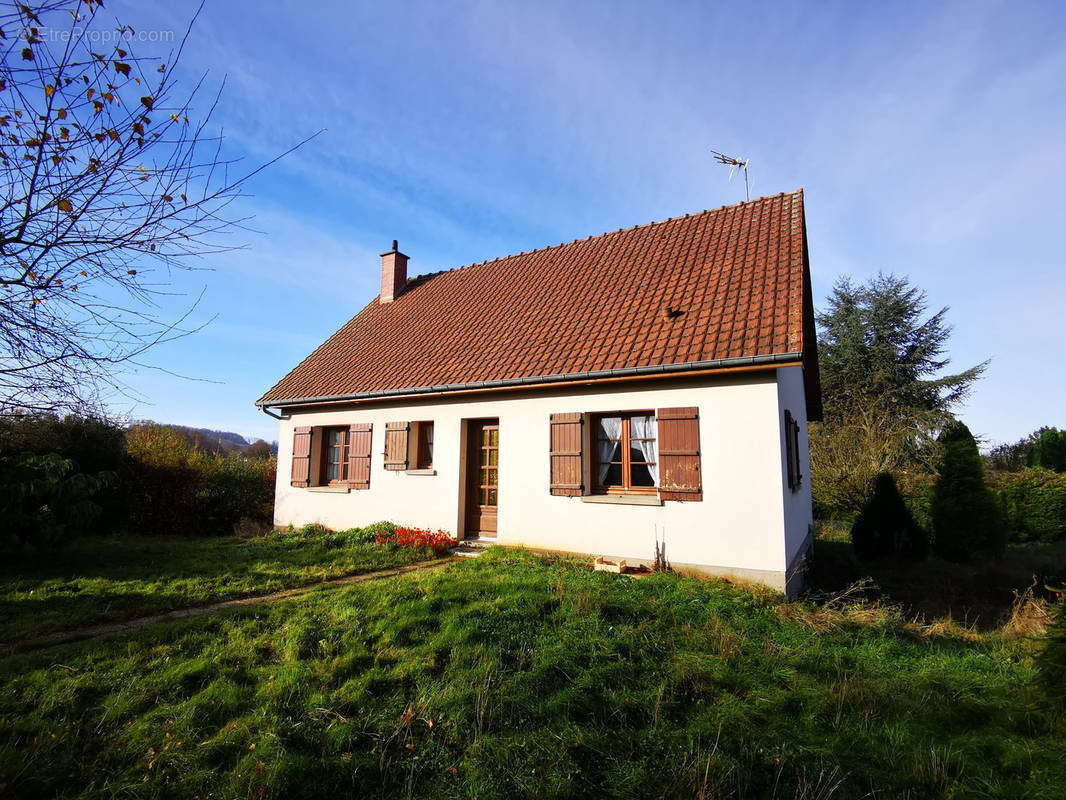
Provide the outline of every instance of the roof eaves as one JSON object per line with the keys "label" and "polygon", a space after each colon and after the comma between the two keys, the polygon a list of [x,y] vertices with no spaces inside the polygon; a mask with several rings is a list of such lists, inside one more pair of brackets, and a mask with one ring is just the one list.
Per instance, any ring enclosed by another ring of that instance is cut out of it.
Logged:
{"label": "roof eaves", "polygon": [[606,370],[500,379],[453,384],[416,387],[272,400],[262,398],[254,404],[260,408],[293,406],[432,394],[555,383],[572,383],[609,378],[658,375],[671,376],[697,370],[710,370],[749,366],[772,366],[785,363],[794,363],[802,360],[803,352],[787,352],[774,354],[738,357],[664,365],[664,364]]}

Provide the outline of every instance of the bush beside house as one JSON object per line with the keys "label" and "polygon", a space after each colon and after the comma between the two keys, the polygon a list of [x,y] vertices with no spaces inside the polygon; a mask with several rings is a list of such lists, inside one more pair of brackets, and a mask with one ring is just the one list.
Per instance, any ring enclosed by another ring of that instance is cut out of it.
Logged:
{"label": "bush beside house", "polygon": [[1055,711],[1061,713],[1066,711],[1066,608],[1063,604],[1063,595],[1066,591],[1066,586],[1053,590],[1059,602],[1051,607],[1052,622],[1047,630],[1045,643],[1036,660],[1038,683],[1046,699]]}
{"label": "bush beside house", "polygon": [[93,499],[104,488],[114,482],[115,473],[105,471],[92,475],[74,471],[73,461],[54,453],[40,455],[21,453],[6,453],[0,448],[0,533],[4,539],[13,539],[20,546],[28,543],[43,546],[52,546],[68,535],[86,531],[101,515],[101,508]]}
{"label": "bush beside house", "polygon": [[[988,469],[981,481],[991,493],[995,508],[988,512],[1000,525],[1000,532],[992,539],[1004,539],[1011,544],[1048,543],[1066,540],[1066,474],[1041,467],[1027,467],[1025,455],[1008,462],[1001,456],[1007,446],[1001,446],[992,452],[1000,455],[983,457]],[[911,469],[892,474],[900,494],[915,523],[925,531],[933,532],[934,502],[939,488],[942,514],[947,481],[939,479],[937,473]],[[841,507],[819,507],[819,518],[855,524],[860,515]],[[967,444],[965,460],[971,477],[969,484],[972,491],[980,483],[972,478],[978,473],[973,447]],[[978,540],[963,532],[963,547],[983,547]],[[949,542],[951,534],[943,533],[937,552],[952,548]],[[1055,430],[1044,428],[1021,442],[1027,446],[1040,438],[1041,433]],[[978,493],[983,496],[977,502],[987,509],[987,493]],[[865,510],[864,526],[872,519],[870,510]],[[957,462],[957,453],[946,457]],[[868,500],[863,509],[868,509],[872,506]],[[865,545],[856,545],[857,554]],[[990,551],[995,552],[1000,545],[995,544]],[[940,461],[947,455],[944,449]]]}
{"label": "bush beside house", "polygon": [[238,454],[208,454],[195,447],[182,432],[163,425],[148,424],[132,427],[127,434],[127,450],[133,466],[130,478],[131,495],[129,513],[130,523],[139,531],[162,533],[225,534],[244,518],[270,523],[272,517],[276,457],[250,459]]}
{"label": "bush beside house", "polygon": [[938,556],[951,561],[964,562],[977,554],[994,554],[1002,551],[1006,543],[1006,536],[998,504],[993,493],[986,486],[983,466],[974,437],[965,424],[955,421],[945,427],[939,438],[941,454],[936,482],[934,486],[931,511],[934,535],[933,546]]}
{"label": "bush beside house", "polygon": [[910,560],[920,560],[926,557],[928,549],[928,538],[926,533],[916,522],[898,489],[894,477],[889,473],[882,473],[876,477],[872,494],[856,521],[851,530],[851,540],[857,556],[864,560],[895,557]]}
{"label": "bush beside house", "polygon": [[998,498],[1010,542],[1053,542],[1066,538],[1066,475],[1042,468],[1029,468],[1014,472],[990,473],[988,482]]}
{"label": "bush beside house", "polygon": [[1,534],[8,544],[51,546],[67,535],[116,533],[157,534],[179,533],[215,535],[228,534],[244,519],[269,525],[272,521],[276,457],[270,454],[253,457],[238,453],[207,453],[197,447],[185,431],[164,425],[142,424],[126,429],[104,421],[73,417],[59,418],[52,415],[30,415],[6,419],[0,425],[0,469],[3,489],[0,493]]}
{"label": "bush beside house", "polygon": [[[986,472],[985,484],[995,498],[1007,542],[1011,544],[1050,543],[1066,540],[1066,474],[1022,465],[1013,471],[997,470]],[[894,476],[899,490],[916,523],[928,532],[933,529],[932,514],[936,475],[909,471]],[[838,508],[818,508],[818,519],[850,521],[858,518]]]}

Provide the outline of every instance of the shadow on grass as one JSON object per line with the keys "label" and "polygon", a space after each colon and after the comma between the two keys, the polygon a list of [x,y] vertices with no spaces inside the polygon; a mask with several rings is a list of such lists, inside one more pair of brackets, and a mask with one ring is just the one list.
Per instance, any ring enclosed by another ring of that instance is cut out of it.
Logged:
{"label": "shadow on grass", "polygon": [[1022,545],[1011,545],[1002,557],[968,564],[956,564],[934,558],[918,563],[895,561],[859,562],[849,542],[835,538],[814,540],[808,571],[808,591],[813,598],[838,595],[868,577],[872,582],[853,591],[855,600],[879,601],[898,606],[907,614],[919,616],[928,622],[948,618],[981,631],[999,630],[1011,619],[1017,600],[1031,588],[1036,599],[1048,599],[1047,585],[1061,585],[1066,578],[1066,543]]}
{"label": "shadow on grass", "polygon": [[113,537],[87,537],[75,540],[55,552],[7,555],[0,566],[0,582],[9,583],[17,580],[32,582],[56,579],[97,578],[108,580],[200,578],[232,574],[283,555],[288,563],[313,563],[324,548],[320,545],[301,542],[284,542],[274,537],[248,538],[226,537],[180,537],[117,536]]}
{"label": "shadow on grass", "polygon": [[369,545],[332,544],[327,540],[309,541],[287,536],[199,538],[170,536],[87,538],[71,542],[67,547],[53,554],[27,555],[6,559],[0,567],[0,643],[13,643],[60,630],[72,630],[103,622],[116,622],[166,611],[301,586],[336,577],[390,567],[416,560],[412,552],[395,553]]}

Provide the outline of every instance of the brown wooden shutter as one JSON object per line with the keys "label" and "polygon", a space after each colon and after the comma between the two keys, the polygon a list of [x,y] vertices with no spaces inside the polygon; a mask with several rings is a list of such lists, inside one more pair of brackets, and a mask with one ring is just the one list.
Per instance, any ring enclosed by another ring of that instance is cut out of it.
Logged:
{"label": "brown wooden shutter", "polygon": [[664,500],[702,501],[700,466],[698,411],[696,407],[658,409],[657,414],[660,498]]}
{"label": "brown wooden shutter", "polygon": [[293,451],[291,471],[291,486],[296,487],[308,487],[310,475],[311,427],[294,427],[293,444]]}
{"label": "brown wooden shutter", "polygon": [[368,423],[352,424],[349,429],[348,454],[348,486],[353,489],[369,489],[370,481],[372,434],[372,424]]}
{"label": "brown wooden shutter", "polygon": [[800,468],[799,447],[799,424],[791,414],[790,410],[785,410],[785,431],[788,487],[795,492],[800,488],[802,481],[802,476]]}
{"label": "brown wooden shutter", "polygon": [[784,429],[786,452],[787,476],[787,484],[790,489],[795,489],[796,483],[794,471],[793,435],[793,427],[791,414],[789,410],[785,410],[784,415]]}
{"label": "brown wooden shutter", "polygon": [[558,496],[580,496],[583,492],[582,467],[582,435],[583,417],[582,413],[561,413],[550,415],[550,494]]}
{"label": "brown wooden shutter", "polygon": [[388,470],[408,470],[408,447],[410,426],[410,422],[387,422],[385,434],[384,468]]}

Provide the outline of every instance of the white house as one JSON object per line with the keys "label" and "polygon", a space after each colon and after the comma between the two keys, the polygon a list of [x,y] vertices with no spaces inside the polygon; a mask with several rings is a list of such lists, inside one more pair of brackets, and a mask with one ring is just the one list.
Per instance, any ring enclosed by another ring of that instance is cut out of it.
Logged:
{"label": "white house", "polygon": [[650,562],[659,538],[673,566],[756,580],[793,593],[799,587],[801,558],[810,543],[812,515],[808,470],[807,421],[820,418],[821,405],[802,190],[619,231],[407,280],[407,258],[394,247],[382,256],[381,294],[257,401],[258,407],[281,418],[275,522],[280,525],[318,522],[337,530],[385,519],[411,526],[442,528],[462,538],[490,538],[497,543]]}

